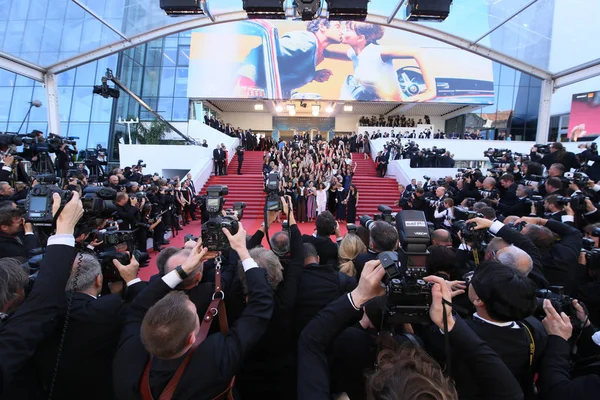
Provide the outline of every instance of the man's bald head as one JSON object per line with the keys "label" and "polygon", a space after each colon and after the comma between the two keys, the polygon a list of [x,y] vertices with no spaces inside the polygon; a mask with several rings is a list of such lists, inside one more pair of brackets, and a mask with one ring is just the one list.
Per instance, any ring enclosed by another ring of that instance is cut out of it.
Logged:
{"label": "man's bald head", "polygon": [[531,257],[526,252],[519,248],[515,246],[508,246],[498,251],[496,257],[498,261],[505,265],[509,266],[519,272],[523,276],[527,276],[531,271],[533,267],[533,263]]}
{"label": "man's bald head", "polygon": [[496,237],[491,240],[488,244],[485,251],[485,260],[489,260],[493,258],[495,255],[497,259],[497,256],[499,251],[511,245],[503,239],[498,237]]}
{"label": "man's bald head", "polygon": [[[180,265],[184,263],[191,253],[191,250],[187,249],[183,249],[169,257],[165,265],[165,275],[176,269]],[[195,286],[199,283],[202,277],[203,269],[203,264],[202,263],[192,272],[186,277],[175,289],[184,290],[190,289]]]}
{"label": "man's bald head", "polygon": [[443,246],[448,247],[452,247],[452,242],[450,232],[444,229],[436,229],[432,234],[432,244],[435,245]]}

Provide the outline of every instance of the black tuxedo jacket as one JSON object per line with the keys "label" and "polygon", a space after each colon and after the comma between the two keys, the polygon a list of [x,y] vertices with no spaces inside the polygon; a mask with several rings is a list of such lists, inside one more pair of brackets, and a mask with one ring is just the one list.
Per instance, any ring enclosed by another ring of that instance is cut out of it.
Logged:
{"label": "black tuxedo jacket", "polygon": [[[227,336],[217,333],[209,336],[196,349],[174,393],[173,399],[212,399],[223,391],[237,372],[246,353],[260,338],[266,330],[273,311],[273,293],[266,278],[266,271],[261,268],[252,268],[245,273],[248,285],[248,295],[249,301],[246,308],[238,320],[231,327]],[[141,341],[140,334],[141,323],[147,310],[171,290],[162,279],[156,279],[136,297],[131,306],[131,312],[122,330],[117,353],[113,365],[113,377],[115,393],[118,399],[140,399],[140,380],[149,356]],[[150,374],[150,386],[154,399],[158,397],[183,360],[185,356],[174,360],[162,360],[154,357]]]}
{"label": "black tuxedo jacket", "polygon": [[[68,328],[60,360],[61,364],[55,382],[54,397],[67,399],[80,397],[82,393],[86,393],[86,398],[102,400],[113,398],[112,371],[112,361],[118,344],[120,329],[128,308],[120,295],[113,294],[96,298],[83,293],[75,293],[70,316]],[[39,376],[41,376],[44,387],[49,387],[51,382],[64,323],[64,310],[58,319],[58,323],[53,332],[41,343],[36,352],[35,359]],[[128,297],[132,298],[146,286],[146,282],[139,282],[128,288]]]}
{"label": "black tuxedo jacket", "polygon": [[298,338],[303,329],[318,312],[341,295],[355,289],[357,285],[357,280],[339,271],[332,266],[313,264],[309,264],[304,267],[300,276],[298,287],[298,292],[293,314],[293,327],[294,337]]}
{"label": "black tuxedo jacket", "polygon": [[302,237],[302,243],[310,243],[314,245],[316,249],[319,256],[321,265],[337,265],[338,259],[338,248],[337,244],[330,239],[330,237],[316,237],[311,235],[304,234]]}
{"label": "black tuxedo jacket", "polygon": [[14,257],[27,258],[29,257],[28,252],[41,246],[37,235],[25,235],[16,237],[8,236],[0,234],[0,258],[7,257]]}
{"label": "black tuxedo jacket", "polygon": [[240,161],[244,161],[244,153],[246,153],[242,150],[238,150],[237,152],[238,160]]}
{"label": "black tuxedo jacket", "polygon": [[30,360],[46,333],[54,328],[59,307],[65,302],[65,289],[77,251],[74,247],[65,245],[49,245],[42,261],[36,282],[31,292],[23,304],[4,322],[0,323],[0,386],[0,396],[1,398],[17,376],[22,376],[21,371],[25,364]]}

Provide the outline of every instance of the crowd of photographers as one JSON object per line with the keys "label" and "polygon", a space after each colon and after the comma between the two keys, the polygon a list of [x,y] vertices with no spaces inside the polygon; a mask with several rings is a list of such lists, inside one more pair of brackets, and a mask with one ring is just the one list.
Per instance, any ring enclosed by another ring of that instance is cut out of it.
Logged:
{"label": "crowd of photographers", "polygon": [[[492,171],[464,170],[457,176],[400,187],[400,214],[381,204],[377,216],[360,216],[360,227],[349,223],[344,236],[333,213],[323,210],[315,217],[315,233],[302,235],[296,222],[294,203],[269,171],[266,176],[267,204],[264,224],[255,232],[246,232],[242,224],[243,203],[224,211],[227,186],[210,186],[193,211],[184,211],[185,202],[177,203],[182,221],[199,213],[203,221],[199,237],[187,237],[184,248],[166,247],[157,256],[158,273],[146,283],[137,278],[140,263],[136,255],[137,223],[148,203],[161,207],[160,196],[185,199],[184,192],[195,193],[189,183],[169,182],[142,173],[142,162],[131,171],[111,171],[108,185],[90,197],[83,178],[69,182],[64,193],[40,182],[27,195],[23,212],[11,200],[0,206],[0,231],[15,247],[34,248],[36,239],[46,243],[37,278],[32,279],[15,256],[0,258],[0,355],[0,394],[1,398],[172,399],[240,398],[245,399],[329,399],[343,392],[351,399],[589,399],[596,398],[600,387],[600,337],[593,325],[600,323],[600,303],[597,279],[598,255],[597,196],[600,188],[583,172],[568,173],[584,163],[593,173],[594,149],[580,157],[566,153],[560,144],[536,147],[527,157],[502,150],[489,151]],[[282,145],[286,154],[309,152],[289,161],[299,165],[310,158],[310,147]],[[147,194],[135,200],[133,173]],[[94,238],[80,231],[92,217],[95,221]],[[124,255],[104,259],[97,254],[101,247]],[[104,229],[108,219],[118,223],[120,235]],[[274,222],[283,216],[282,231],[273,232]],[[114,200],[107,200],[101,190],[116,191]],[[106,284],[109,268],[116,278]]]}

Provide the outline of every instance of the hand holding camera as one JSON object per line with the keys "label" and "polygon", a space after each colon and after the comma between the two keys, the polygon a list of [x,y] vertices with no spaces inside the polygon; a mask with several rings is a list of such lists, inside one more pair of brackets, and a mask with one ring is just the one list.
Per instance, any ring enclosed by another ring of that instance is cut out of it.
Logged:
{"label": "hand holding camera", "polygon": [[198,243],[192,249],[190,254],[186,260],[185,260],[181,266],[184,271],[188,274],[192,273],[200,264],[203,260],[204,256],[208,253],[208,249],[206,247],[202,248],[202,241],[198,241]]}
{"label": "hand holding camera", "polygon": [[[66,234],[73,235],[75,226],[83,214],[83,206],[78,192],[73,191],[70,201],[66,203],[63,209],[60,213],[56,221],[56,234]],[[53,193],[53,200],[52,213],[55,217],[61,205],[61,196],[57,193]]]}
{"label": "hand holding camera", "polygon": [[451,303],[452,301],[452,294],[445,281],[443,278],[436,276],[428,276],[423,278],[425,282],[433,284],[431,291],[432,295],[432,301],[429,310],[429,314],[432,321],[440,329],[444,330],[444,313],[446,314],[447,326],[448,333],[453,329],[455,322],[454,318],[452,316],[452,307],[448,305],[444,306],[444,302]]}
{"label": "hand holding camera", "polygon": [[246,245],[246,232],[241,223],[239,223],[238,230],[236,234],[232,235],[228,229],[224,228],[222,230],[224,234],[227,238],[232,249],[239,255],[241,262],[250,257]]}
{"label": "hand holding camera", "polygon": [[350,295],[355,306],[360,307],[372,298],[385,294],[385,288],[380,284],[385,274],[385,270],[379,260],[372,260],[365,263],[357,288],[352,291]]}
{"label": "hand holding camera", "polygon": [[473,230],[488,229],[492,226],[493,222],[493,221],[483,218],[477,217],[479,218],[475,218],[467,220],[467,224],[474,223]]}
{"label": "hand holding camera", "polygon": [[113,264],[117,269],[122,279],[127,283],[136,278],[138,273],[139,267],[139,263],[135,256],[131,255],[129,264],[124,265],[116,259],[112,260]]}
{"label": "hand holding camera", "polygon": [[548,299],[544,299],[543,304],[544,311],[546,315],[542,322],[548,334],[558,336],[567,341],[571,337],[572,331],[572,327],[570,319],[564,312],[558,313],[552,305],[551,301]]}

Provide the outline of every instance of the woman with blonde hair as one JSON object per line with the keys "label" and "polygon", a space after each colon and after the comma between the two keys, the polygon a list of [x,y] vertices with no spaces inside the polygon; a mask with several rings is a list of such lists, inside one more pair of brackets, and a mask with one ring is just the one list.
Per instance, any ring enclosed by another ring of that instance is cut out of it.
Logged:
{"label": "woman with blonde hair", "polygon": [[359,254],[367,253],[367,249],[365,245],[358,235],[354,234],[347,234],[341,242],[338,251],[339,271],[351,277],[356,277],[357,273],[355,268],[354,261]]}

